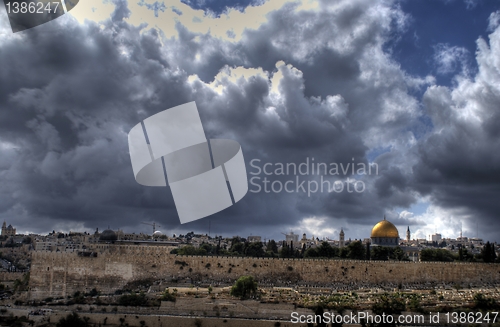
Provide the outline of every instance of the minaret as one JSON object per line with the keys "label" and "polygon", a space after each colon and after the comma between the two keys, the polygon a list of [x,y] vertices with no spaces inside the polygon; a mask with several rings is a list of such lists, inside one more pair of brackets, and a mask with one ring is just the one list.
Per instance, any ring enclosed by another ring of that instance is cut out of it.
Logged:
{"label": "minaret", "polygon": [[345,235],[342,227],[341,230],[339,234],[339,247],[342,248],[345,246]]}
{"label": "minaret", "polygon": [[1,234],[2,236],[6,235],[6,227],[7,229],[6,224],[6,223],[4,220],[2,227]]}
{"label": "minaret", "polygon": [[307,240],[306,233],[303,233],[303,236],[300,242],[301,244],[302,247],[304,244],[307,244]]}
{"label": "minaret", "polygon": [[411,234],[410,231],[409,226],[408,226],[406,234],[406,241],[409,242],[410,242],[410,238]]}

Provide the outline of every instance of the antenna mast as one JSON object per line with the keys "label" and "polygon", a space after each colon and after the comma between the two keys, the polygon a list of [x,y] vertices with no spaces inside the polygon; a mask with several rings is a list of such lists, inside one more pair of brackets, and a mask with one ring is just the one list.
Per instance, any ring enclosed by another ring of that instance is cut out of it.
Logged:
{"label": "antenna mast", "polygon": [[156,231],[156,227],[162,227],[159,225],[157,226],[155,222],[151,223],[143,222],[140,223],[144,224],[149,225],[153,227],[153,235]]}

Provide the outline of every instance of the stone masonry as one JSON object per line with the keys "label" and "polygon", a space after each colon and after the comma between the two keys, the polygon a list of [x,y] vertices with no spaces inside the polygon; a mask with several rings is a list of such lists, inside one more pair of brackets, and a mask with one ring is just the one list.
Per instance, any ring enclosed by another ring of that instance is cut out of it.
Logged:
{"label": "stone masonry", "polygon": [[76,253],[46,252],[33,252],[29,290],[29,296],[33,299],[43,299],[49,297],[65,297],[77,291],[87,292],[95,288],[103,294],[112,294],[130,282],[143,280],[154,281],[169,281],[189,278],[206,283],[230,283],[243,275],[252,275],[262,284],[286,283],[293,284],[297,283],[313,285],[346,285],[361,284],[366,285],[436,283],[479,284],[500,282],[500,264],[466,263],[408,262],[355,261],[351,260],[313,259],[244,258],[238,257],[196,256],[179,256],[170,254],[172,247],[101,244],[90,249],[98,256],[83,256]]}

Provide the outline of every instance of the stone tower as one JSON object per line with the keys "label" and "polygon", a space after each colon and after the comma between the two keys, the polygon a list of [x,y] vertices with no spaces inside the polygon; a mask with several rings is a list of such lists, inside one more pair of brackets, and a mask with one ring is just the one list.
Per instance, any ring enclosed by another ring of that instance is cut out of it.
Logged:
{"label": "stone tower", "polygon": [[406,234],[406,241],[409,242],[410,242],[410,238],[411,234],[409,227],[410,226],[408,226]]}
{"label": "stone tower", "polygon": [[7,226],[5,221],[4,221],[2,226],[1,235],[4,236],[15,236],[16,234],[16,229],[12,227],[12,225]]}
{"label": "stone tower", "polygon": [[345,235],[342,227],[341,230],[339,234],[339,247],[341,248],[345,246]]}

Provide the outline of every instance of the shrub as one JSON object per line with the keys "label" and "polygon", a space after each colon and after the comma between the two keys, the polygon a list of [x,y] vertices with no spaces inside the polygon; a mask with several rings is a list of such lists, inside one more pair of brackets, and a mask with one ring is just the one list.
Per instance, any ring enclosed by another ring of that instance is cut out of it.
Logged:
{"label": "shrub", "polygon": [[146,306],[147,304],[147,300],[144,293],[138,294],[133,293],[128,295],[124,295],[119,298],[119,304],[123,306]]}
{"label": "shrub", "polygon": [[96,288],[93,288],[88,294],[88,296],[94,297],[95,296],[99,295],[99,293]]}
{"label": "shrub", "polygon": [[66,317],[60,319],[56,326],[59,327],[89,327],[89,318],[87,317],[82,318],[76,313],[74,312],[72,313]]}
{"label": "shrub", "polygon": [[248,298],[249,297],[257,292],[257,283],[252,276],[241,276],[235,283],[232,287],[230,293],[232,296],[236,296],[241,298],[242,299]]}
{"label": "shrub", "polygon": [[497,309],[499,308],[499,306],[495,299],[485,297],[482,293],[478,293],[474,295],[474,303],[473,308],[479,310],[483,311]]}
{"label": "shrub", "polygon": [[175,302],[176,300],[175,292],[174,294],[171,294],[168,289],[166,289],[163,293],[161,297],[161,301],[168,301]]}

